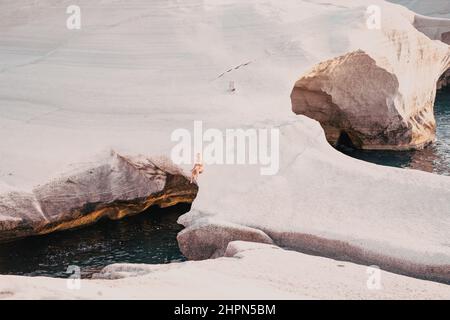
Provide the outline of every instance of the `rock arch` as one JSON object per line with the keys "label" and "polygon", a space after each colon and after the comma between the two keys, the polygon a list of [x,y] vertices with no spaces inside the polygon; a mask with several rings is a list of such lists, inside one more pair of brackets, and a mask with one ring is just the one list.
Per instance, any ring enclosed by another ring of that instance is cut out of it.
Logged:
{"label": "rock arch", "polygon": [[432,115],[432,102],[422,107],[420,111],[408,118],[399,106],[404,106],[403,96],[399,93],[399,82],[396,75],[378,66],[375,60],[363,51],[360,50],[320,63],[311,71],[296,82],[291,95],[293,113],[306,115],[320,122],[325,131],[328,141],[335,146],[342,132],[346,133],[355,147],[363,149],[405,149],[420,148],[433,141],[435,130],[434,119]]}

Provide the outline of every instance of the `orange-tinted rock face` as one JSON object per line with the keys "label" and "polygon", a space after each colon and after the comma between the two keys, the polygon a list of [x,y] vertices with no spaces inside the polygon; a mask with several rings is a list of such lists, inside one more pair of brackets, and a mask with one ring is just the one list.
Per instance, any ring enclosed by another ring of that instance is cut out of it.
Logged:
{"label": "orange-tinted rock face", "polygon": [[154,205],[166,207],[182,202],[191,203],[197,195],[198,185],[189,182],[189,178],[176,168],[167,160],[150,159],[139,157],[129,158],[117,154],[113,154],[110,161],[70,176],[60,178],[34,189],[32,193],[16,192],[0,196],[0,241],[6,241],[27,236],[50,233],[56,231],[70,229],[94,223],[101,218],[120,219],[126,216],[137,214]]}

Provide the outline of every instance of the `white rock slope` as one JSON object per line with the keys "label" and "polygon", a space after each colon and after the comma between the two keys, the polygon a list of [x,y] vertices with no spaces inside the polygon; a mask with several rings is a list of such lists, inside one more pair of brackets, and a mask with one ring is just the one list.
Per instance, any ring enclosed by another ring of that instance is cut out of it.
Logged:
{"label": "white rock slope", "polygon": [[[360,263],[378,265],[384,269],[409,275],[448,282],[450,278],[450,248],[448,244],[450,228],[450,178],[411,170],[383,167],[349,158],[335,151],[326,141],[322,130],[317,122],[305,117],[280,127],[281,144],[280,171],[278,176],[260,176],[258,171],[244,166],[226,167],[208,167],[200,180],[199,193],[190,212],[180,217],[179,222],[187,227],[178,234],[179,245],[188,258],[201,259],[222,255],[229,241],[241,239],[268,243],[272,242],[304,252],[317,254]],[[232,181],[220,179],[224,176],[233,177]]]}

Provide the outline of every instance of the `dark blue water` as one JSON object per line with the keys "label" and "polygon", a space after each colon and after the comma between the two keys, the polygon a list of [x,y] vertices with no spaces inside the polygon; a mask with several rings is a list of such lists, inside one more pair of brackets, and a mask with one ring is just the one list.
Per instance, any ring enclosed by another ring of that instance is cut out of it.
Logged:
{"label": "dark blue water", "polygon": [[179,249],[175,235],[183,228],[176,223],[178,216],[190,210],[190,204],[180,204],[164,209],[154,207],[138,215],[117,221],[104,220],[88,227],[54,233],[48,235],[32,237],[9,243],[0,244],[0,274],[7,274],[35,276],[68,277],[67,269],[69,265],[80,266],[82,278],[89,278],[92,274],[101,270],[104,266],[114,263],[166,263],[186,260]]}
{"label": "dark blue water", "polygon": [[343,146],[339,146],[337,149],[350,156],[358,159],[382,165],[395,167],[416,169],[437,174],[450,176],[450,87],[438,92],[435,104],[435,115],[437,123],[437,141],[423,150],[413,151],[368,151],[358,150]]}

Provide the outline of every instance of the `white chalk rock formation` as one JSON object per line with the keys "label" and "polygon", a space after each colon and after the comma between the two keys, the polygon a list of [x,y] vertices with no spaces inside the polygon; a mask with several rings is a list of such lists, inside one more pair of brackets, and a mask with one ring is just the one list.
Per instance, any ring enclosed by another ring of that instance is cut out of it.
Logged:
{"label": "white chalk rock formation", "polygon": [[91,224],[102,218],[119,219],[125,216],[136,214],[141,212],[153,205],[164,207],[181,202],[192,202],[196,195],[198,188],[196,184],[191,184],[188,178],[167,159],[151,159],[143,157],[128,157],[113,153],[102,162],[98,162],[70,175],[63,176],[41,186],[37,186],[31,193],[13,191],[0,195],[0,241],[11,240],[16,238],[53,232]]}
{"label": "white chalk rock formation", "polygon": [[[366,63],[361,68],[353,66],[357,75],[366,68],[381,80],[400,86],[391,104],[403,118],[417,124],[415,144],[430,138],[420,134],[421,122],[433,125],[431,115],[420,112],[431,102],[439,73],[443,72],[448,46],[438,40],[432,40],[414,27],[414,14],[399,6],[379,0],[275,0],[147,1],[145,6],[138,0],[76,1],[81,8],[89,8],[89,15],[82,15],[81,30],[68,30],[65,25],[66,7],[53,0],[42,0],[35,6],[33,0],[3,2],[0,18],[0,192],[4,196],[14,190],[29,195],[25,202],[34,203],[36,185],[46,185],[57,172],[66,172],[71,166],[109,147],[123,154],[169,155],[174,144],[170,135],[178,128],[193,129],[193,120],[202,120],[204,127],[224,131],[229,128],[280,128],[279,170],[275,176],[261,176],[258,165],[207,165],[199,179],[200,189],[191,211],[179,220],[187,227],[179,236],[180,246],[188,256],[197,259],[224,255],[229,241],[242,239],[284,245],[302,251],[364,263],[377,264],[384,269],[448,282],[450,266],[450,179],[425,173],[382,167],[347,158],[330,147],[318,122],[292,113],[290,94],[301,76],[324,61],[347,56]],[[355,95],[369,104],[374,99],[381,101],[380,87],[388,95],[394,91],[377,82],[375,88],[365,88],[356,77],[350,84],[359,90]],[[382,8],[382,30],[369,30],[366,25],[366,8],[375,4]],[[189,277],[197,284],[204,274],[198,272]],[[85,198],[101,199],[97,188]],[[421,53],[429,66],[416,61]],[[29,284],[42,281],[34,278],[22,280]],[[277,259],[265,258],[269,267]],[[343,93],[338,99],[349,101]],[[207,261],[212,269],[216,261]],[[230,82],[236,90],[230,92]],[[155,295],[164,291],[155,289]]]}
{"label": "white chalk rock formation", "polygon": [[[243,242],[233,242],[228,245],[225,257],[219,259],[163,265],[128,264],[116,264],[108,266],[93,280],[81,280],[80,290],[68,290],[66,279],[57,279],[37,277],[2,276],[0,283],[0,299],[224,299],[447,299],[450,295],[450,286],[407,277],[380,270],[379,275],[377,270],[347,262],[340,262],[333,260],[284,250],[274,246]],[[371,276],[381,281],[371,281]]]}
{"label": "white chalk rock formation", "polygon": [[[199,185],[200,191],[190,212],[180,217],[178,221],[186,227],[177,235],[181,251],[193,259],[204,259],[223,255],[229,241],[242,239],[270,243],[304,252],[371,265],[378,265],[383,269],[412,276],[446,282],[450,282],[450,249],[448,242],[450,231],[450,181],[448,177],[429,174],[413,170],[383,167],[353,159],[333,151],[318,123],[305,117],[280,127],[280,174],[273,176],[261,176],[258,171],[245,166],[219,167],[207,167]],[[224,175],[233,177],[232,181],[221,179]]]}
{"label": "white chalk rock formation", "polygon": [[333,144],[346,143],[362,149],[420,149],[434,141],[436,126],[433,111],[436,88],[442,87],[446,82],[446,76],[441,77],[450,67],[450,48],[439,40],[446,41],[450,40],[450,20],[433,18],[413,14],[405,11],[404,24],[391,20],[386,7],[380,10],[380,30],[371,31],[384,39],[382,44],[374,48],[369,38],[360,44],[359,50],[328,60],[319,64],[297,81],[291,95],[293,112],[306,115],[319,121],[325,130],[328,140]]}

